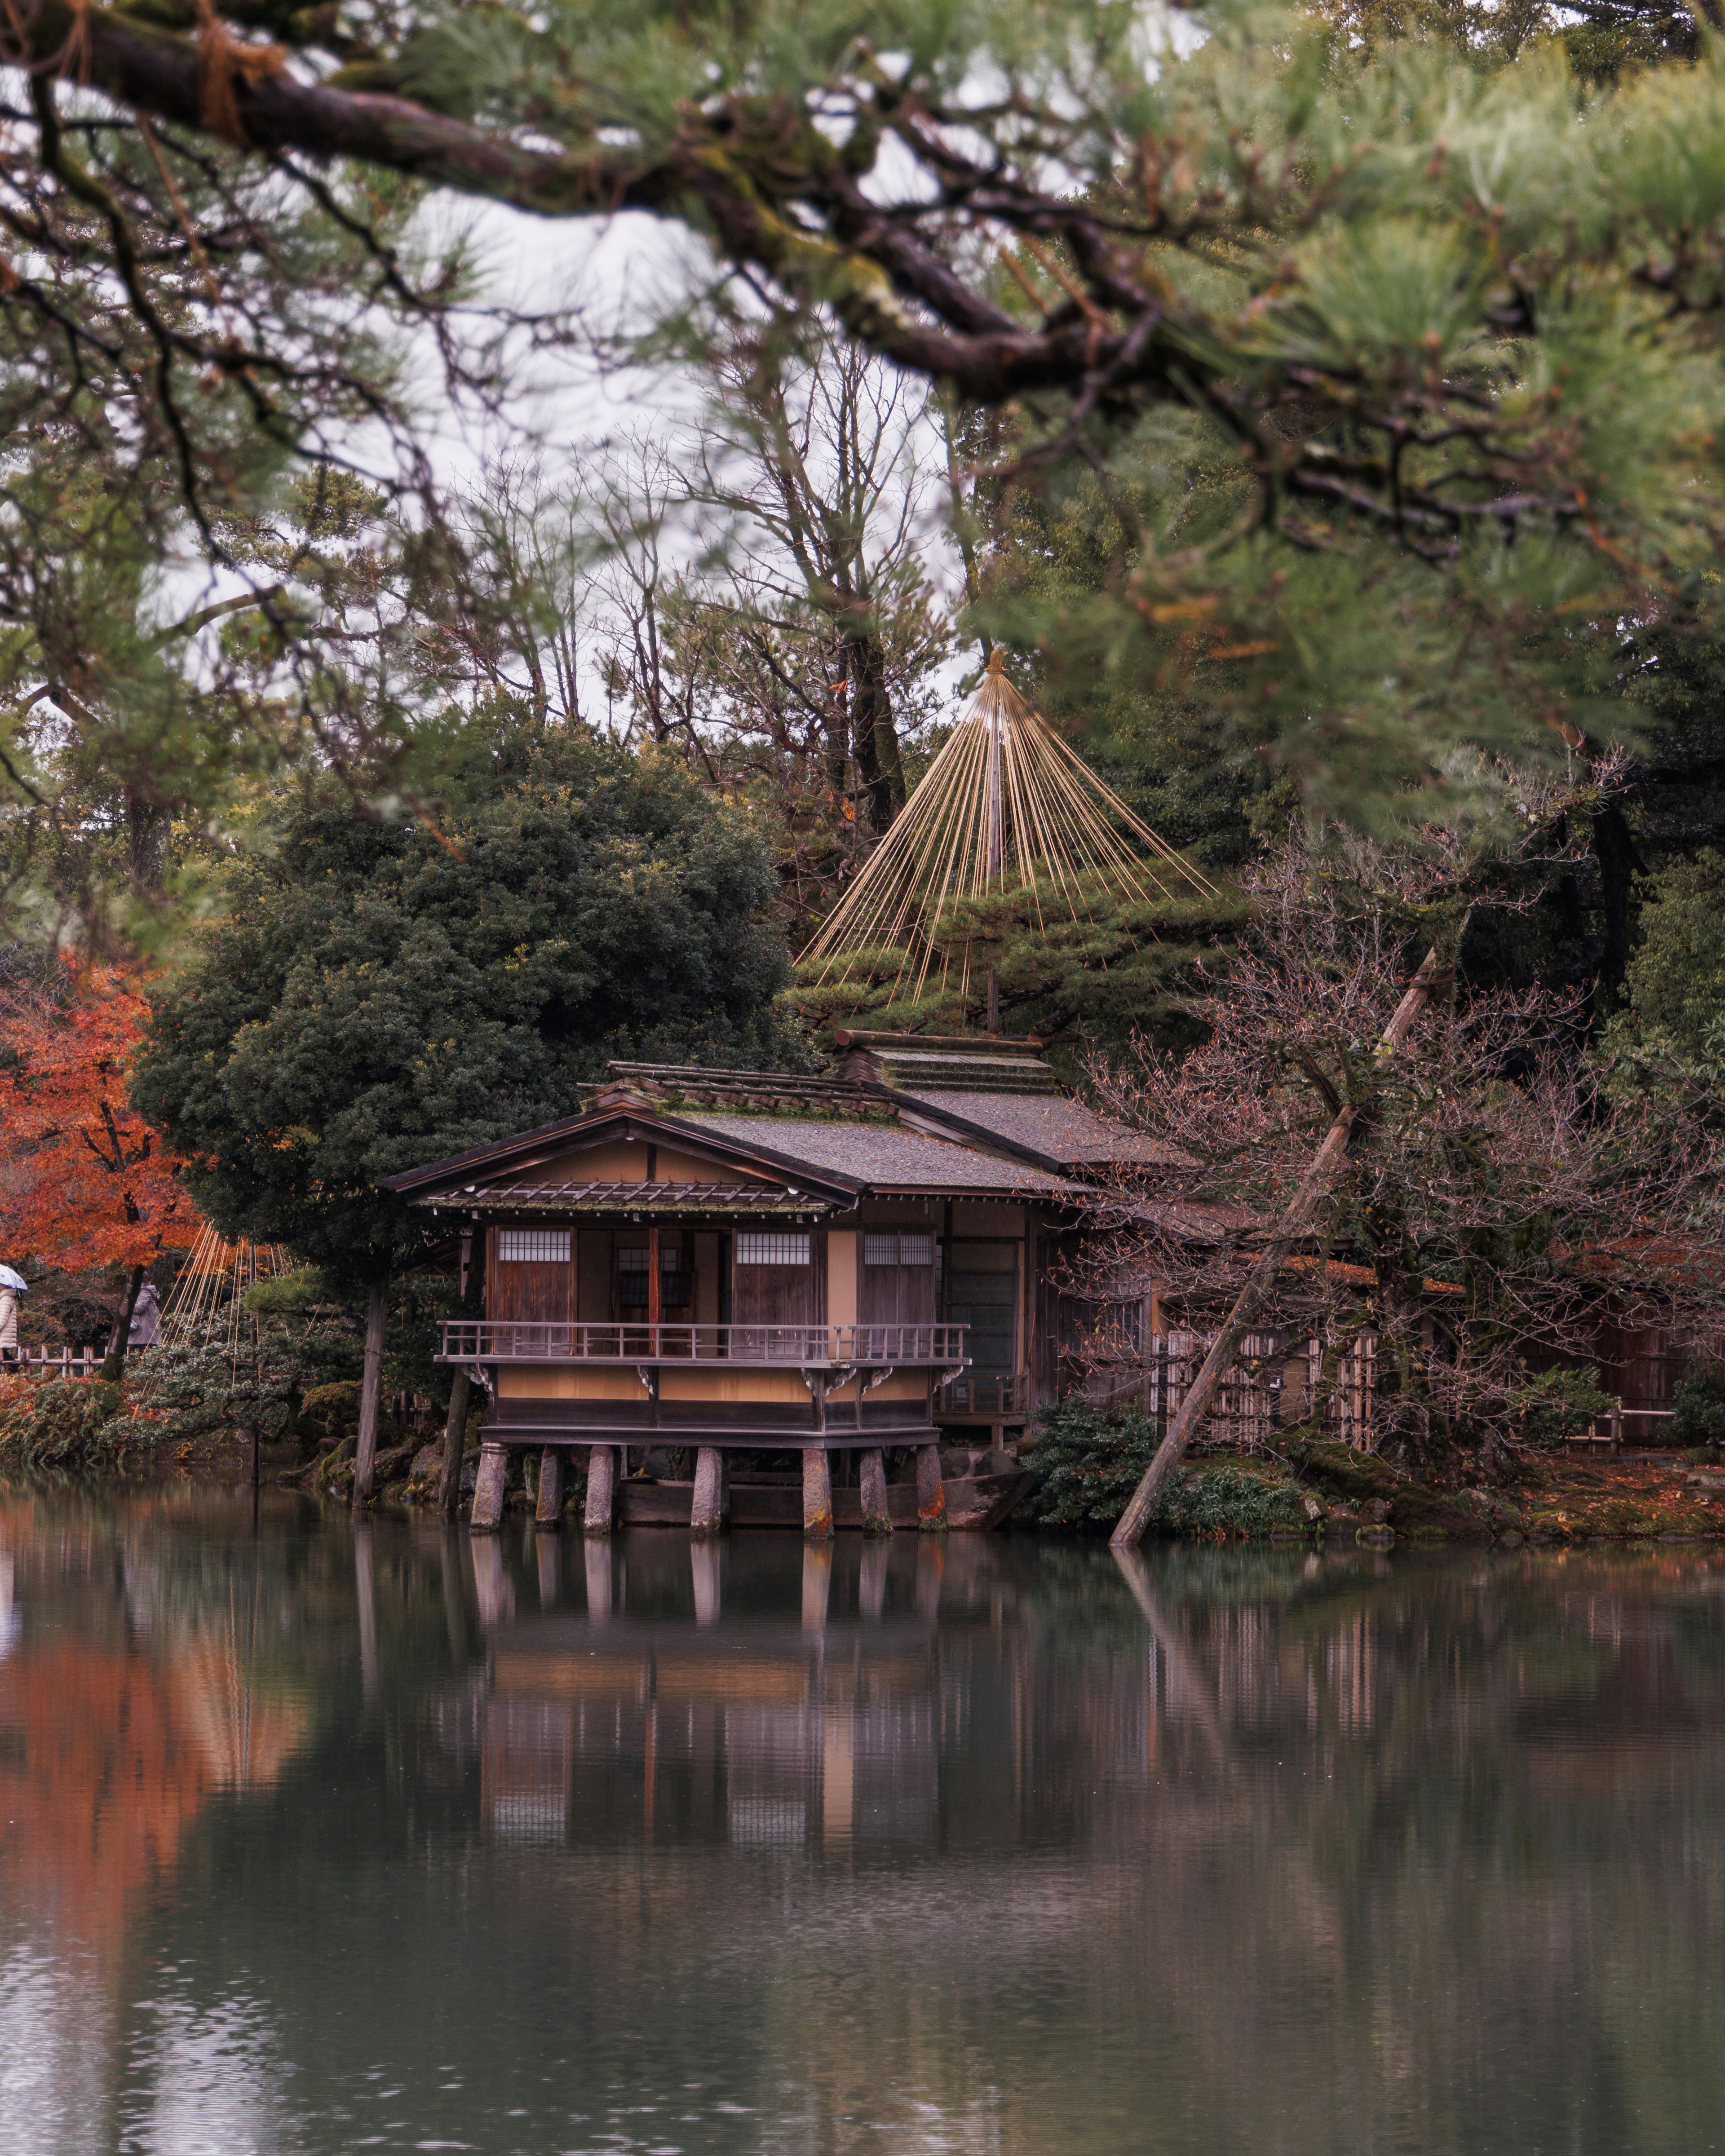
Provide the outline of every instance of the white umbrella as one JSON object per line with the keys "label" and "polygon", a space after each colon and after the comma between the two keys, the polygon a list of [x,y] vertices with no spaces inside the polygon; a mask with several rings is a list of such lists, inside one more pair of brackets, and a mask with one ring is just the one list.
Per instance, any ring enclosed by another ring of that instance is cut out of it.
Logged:
{"label": "white umbrella", "polygon": [[18,1293],[28,1293],[28,1283],[19,1273],[4,1264],[0,1264],[0,1286],[9,1288]]}

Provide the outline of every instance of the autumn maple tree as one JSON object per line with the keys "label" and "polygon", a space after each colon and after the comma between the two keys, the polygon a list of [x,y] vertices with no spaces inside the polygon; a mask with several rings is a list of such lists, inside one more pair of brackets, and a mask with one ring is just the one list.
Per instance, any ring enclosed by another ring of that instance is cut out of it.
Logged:
{"label": "autumn maple tree", "polygon": [[129,1102],[130,1076],[149,1009],[140,981],[116,968],[67,965],[0,986],[0,1236],[9,1250],[70,1270],[111,1265],[124,1268],[124,1286],[108,1342],[105,1375],[119,1376],[133,1311],[148,1267],[166,1250],[191,1243],[198,1217],[178,1178],[179,1160]]}

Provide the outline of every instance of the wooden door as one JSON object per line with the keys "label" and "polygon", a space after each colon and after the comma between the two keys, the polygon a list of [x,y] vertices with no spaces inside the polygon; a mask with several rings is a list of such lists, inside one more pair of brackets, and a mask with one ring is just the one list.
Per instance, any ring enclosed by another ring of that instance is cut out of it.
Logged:
{"label": "wooden door", "polygon": [[1006,1240],[958,1240],[952,1245],[952,1269],[946,1284],[947,1321],[968,1327],[968,1349],[973,1377],[1003,1378],[1017,1370],[1019,1245]]}
{"label": "wooden door", "polygon": [[738,1353],[770,1353],[777,1360],[782,1348],[786,1359],[797,1359],[795,1339],[779,1329],[810,1327],[822,1322],[824,1301],[824,1233],[817,1229],[739,1229],[732,1238],[732,1317],[733,1327],[747,1330],[736,1334]]}
{"label": "wooden door", "polygon": [[[860,1236],[860,1263],[858,1287],[858,1322],[860,1327],[931,1328],[937,1321],[934,1235],[930,1229],[863,1230]],[[916,1358],[917,1346],[901,1337],[896,1344],[883,1348],[883,1353]]]}
{"label": "wooden door", "polygon": [[568,1229],[504,1228],[493,1230],[489,1273],[489,1302],[492,1318],[500,1322],[567,1324],[574,1315],[574,1272],[572,1233]]}

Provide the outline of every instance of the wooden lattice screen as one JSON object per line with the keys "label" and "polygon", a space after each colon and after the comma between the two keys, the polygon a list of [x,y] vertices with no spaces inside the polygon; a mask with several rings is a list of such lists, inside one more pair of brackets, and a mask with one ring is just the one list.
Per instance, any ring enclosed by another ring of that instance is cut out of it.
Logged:
{"label": "wooden lattice screen", "polygon": [[[1324,1342],[1314,1338],[1300,1344],[1276,1332],[1245,1335],[1240,1358],[1224,1379],[1202,1433],[1204,1443],[1247,1450],[1266,1450],[1276,1430],[1303,1420],[1322,1368]],[[1215,1336],[1190,1329],[1132,1337],[1132,1328],[1116,1321],[1107,1330],[1091,1332],[1084,1373],[1073,1389],[1098,1404],[1140,1407],[1162,1432],[1171,1424]],[[1371,1450],[1376,1385],[1376,1336],[1359,1334],[1341,1358],[1323,1419],[1326,1433],[1357,1449]],[[1287,1379],[1291,1368],[1300,1374],[1291,1386]]]}

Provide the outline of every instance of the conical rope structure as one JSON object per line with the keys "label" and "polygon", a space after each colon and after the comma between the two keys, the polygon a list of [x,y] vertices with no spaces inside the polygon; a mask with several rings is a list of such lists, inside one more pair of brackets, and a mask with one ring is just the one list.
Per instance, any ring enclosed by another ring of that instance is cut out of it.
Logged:
{"label": "conical rope structure", "polygon": [[956,907],[1004,895],[1023,902],[1040,932],[1050,918],[1095,920],[1096,905],[1216,897],[1216,888],[1137,816],[1019,695],[1005,675],[998,646],[976,695],[898,818],[800,959],[817,983],[842,979],[861,954],[896,950],[902,958],[891,994],[920,998],[931,979],[968,991],[973,967],[972,938],[955,939],[949,926]]}
{"label": "conical rope structure", "polygon": [[[222,1349],[236,1374],[242,1360],[255,1353],[255,1327],[244,1301],[245,1291],[257,1282],[274,1278],[290,1270],[291,1260],[280,1246],[244,1240],[228,1242],[206,1222],[162,1311],[159,1348],[163,1350]],[[146,1363],[137,1388],[140,1396],[147,1395],[162,1364]]]}

